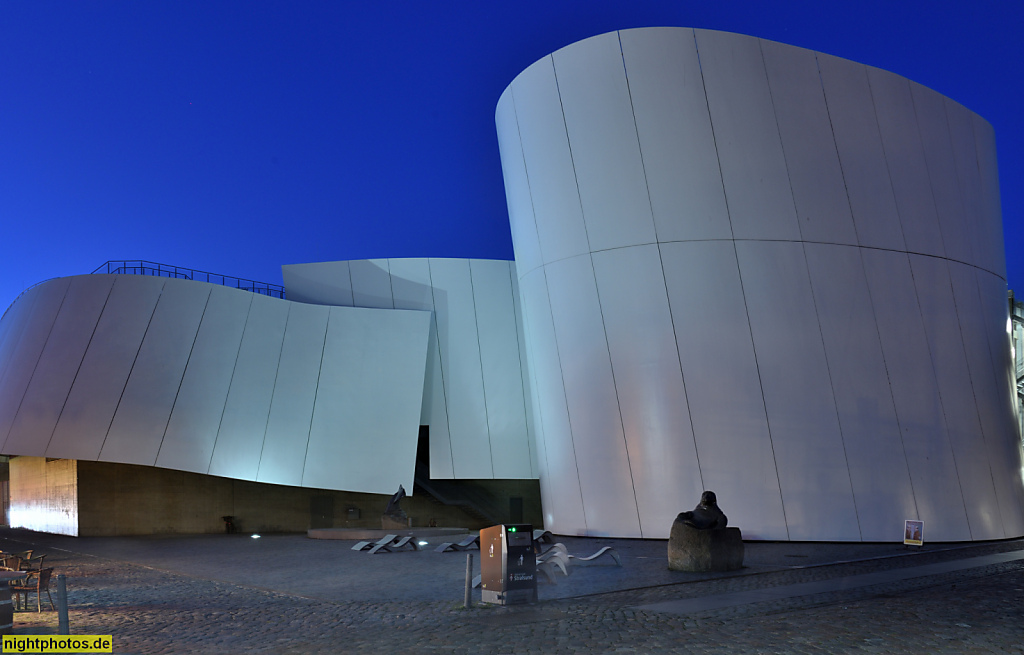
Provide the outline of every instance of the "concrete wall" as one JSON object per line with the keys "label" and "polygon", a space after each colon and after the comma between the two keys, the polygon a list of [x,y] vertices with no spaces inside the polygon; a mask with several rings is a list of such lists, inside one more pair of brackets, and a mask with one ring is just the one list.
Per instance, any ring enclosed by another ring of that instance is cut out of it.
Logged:
{"label": "concrete wall", "polygon": [[[224,533],[223,515],[233,515],[239,532],[302,532],[312,527],[380,527],[380,517],[391,497],[381,494],[369,494],[265,484],[144,466],[84,461],[78,463],[78,535],[83,536],[212,533]],[[402,507],[413,520],[413,526],[427,526],[432,518],[440,526],[479,528],[484,526],[479,518],[466,514],[458,508],[435,504],[425,493],[403,499]],[[523,496],[528,519],[540,522],[539,489],[535,481],[519,485],[480,480],[494,496],[506,504],[511,496]],[[351,520],[348,515],[349,508],[359,509],[360,519]]]}
{"label": "concrete wall", "polygon": [[50,460],[39,457],[15,457],[10,459],[10,525],[37,531],[76,536],[80,535],[78,492],[78,474],[77,462],[73,460]]}

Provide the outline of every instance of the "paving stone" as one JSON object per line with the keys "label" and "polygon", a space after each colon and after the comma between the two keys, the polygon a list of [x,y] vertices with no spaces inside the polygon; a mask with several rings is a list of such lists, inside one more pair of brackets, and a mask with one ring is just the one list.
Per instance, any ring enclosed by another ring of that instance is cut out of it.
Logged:
{"label": "paving stone", "polygon": [[[1024,653],[1024,564],[1017,561],[861,588],[740,606],[683,616],[635,609],[643,604],[816,581],[1024,549],[1019,540],[916,552],[892,546],[815,544],[748,544],[748,568],[735,575],[680,578],[656,559],[665,542],[631,542],[624,540],[566,540],[571,552],[588,554],[611,542],[623,554],[624,567],[580,567],[553,587],[542,588],[542,603],[527,607],[460,607],[466,559],[456,554],[413,553],[376,556],[344,553],[345,548],[324,549],[298,536],[265,537],[268,547],[229,537],[73,539],[9,530],[0,532],[0,549],[24,549],[27,542],[48,555],[46,563],[67,576],[72,631],[77,634],[113,634],[116,653],[353,653],[394,650],[406,653],[897,653]],[[15,634],[55,634],[56,612],[16,612]]]}

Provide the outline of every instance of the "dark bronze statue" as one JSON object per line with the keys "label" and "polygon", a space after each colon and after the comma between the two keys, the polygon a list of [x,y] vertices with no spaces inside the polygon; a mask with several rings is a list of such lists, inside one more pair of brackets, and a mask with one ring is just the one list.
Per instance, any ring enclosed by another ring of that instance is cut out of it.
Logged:
{"label": "dark bronze statue", "polygon": [[683,512],[678,515],[676,520],[681,521],[687,525],[702,530],[727,528],[727,517],[718,506],[716,494],[711,491],[704,491],[700,502],[693,511]]}
{"label": "dark bronze statue", "polygon": [[403,486],[400,484],[398,491],[392,496],[385,510],[384,515],[400,522],[404,522],[407,520],[407,516],[400,506],[400,501],[407,496]]}
{"label": "dark bronze statue", "polygon": [[727,527],[727,518],[718,506],[715,492],[704,491],[700,502],[694,510],[678,514],[672,525],[667,549],[669,569],[679,571],[730,571],[742,568],[743,564],[744,548],[741,531],[735,527]]}

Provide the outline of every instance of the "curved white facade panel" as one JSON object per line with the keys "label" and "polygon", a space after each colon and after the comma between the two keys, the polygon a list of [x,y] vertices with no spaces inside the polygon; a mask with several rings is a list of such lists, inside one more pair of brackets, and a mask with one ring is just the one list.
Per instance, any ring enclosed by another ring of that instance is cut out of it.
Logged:
{"label": "curved white facade panel", "polygon": [[650,28],[600,35],[564,48],[530,66],[508,86],[498,103],[496,120],[516,256],[535,437],[547,529],[566,534],[666,537],[675,514],[695,503],[702,489],[716,490],[729,519],[753,539],[888,541],[901,539],[904,519],[924,519],[929,540],[948,541],[1017,537],[1024,533],[1020,450],[1012,401],[1005,276],[994,140],[990,125],[960,105],[897,75],[820,53],[742,35],[678,28]]}
{"label": "curved white facade panel", "polygon": [[430,475],[436,479],[537,479],[538,473],[529,428],[525,357],[521,356],[518,297],[513,261],[434,258],[411,258],[328,262],[286,265],[281,268],[289,297],[302,302],[329,305],[409,309],[433,312],[423,393],[422,425],[429,425]]}
{"label": "curved white facade panel", "polygon": [[130,463],[286,485],[390,494],[401,484],[412,489],[430,319],[429,312],[316,306],[276,299],[202,282],[131,275],[87,275],[48,281],[29,289],[7,310],[0,327],[0,453]]}

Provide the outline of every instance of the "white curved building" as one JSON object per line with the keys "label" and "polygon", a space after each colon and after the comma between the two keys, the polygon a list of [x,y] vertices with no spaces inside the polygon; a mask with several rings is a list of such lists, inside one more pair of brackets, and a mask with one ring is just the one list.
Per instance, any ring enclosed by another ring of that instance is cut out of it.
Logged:
{"label": "white curved building", "polygon": [[930,540],[949,541],[1014,537],[1024,533],[1020,450],[1013,411],[1005,275],[994,139],[990,125],[960,105],[897,75],[827,55],[742,35],[680,28],[652,28],[603,34],[561,49],[524,70],[501,95],[496,116],[524,315],[546,527],[558,533],[665,538],[675,513],[696,502],[702,489],[714,489],[731,521],[757,540],[897,540],[905,519],[924,519]]}
{"label": "white curved building", "polygon": [[[420,426],[428,426],[431,480],[540,480],[545,528],[561,534],[667,538],[673,518],[710,488],[748,540],[901,541],[904,519],[923,519],[928,541],[994,540],[1024,535],[1024,484],[1015,405],[994,137],[987,122],[947,98],[897,75],[808,50],[734,34],[679,28],[650,28],[603,34],[564,48],[528,67],[498,101],[496,119],[516,260],[386,259],[284,266],[287,301],[194,281],[123,275],[91,275],[51,280],[26,291],[0,319],[0,452],[7,455],[140,465],[270,485],[390,495],[400,483],[412,491]],[[18,504],[29,527],[57,525],[72,493],[64,489],[49,505]]]}
{"label": "white curved building", "polygon": [[[14,302],[0,321],[0,452],[12,456],[138,465],[272,485],[387,495],[402,487],[413,493],[420,425],[428,427],[430,480],[536,480],[536,464],[529,436],[513,262],[451,259],[393,259],[284,266],[291,301],[199,281],[133,274],[96,274],[54,279],[32,287]],[[48,474],[20,459],[12,467],[11,524],[78,535],[69,487],[78,493],[76,478],[97,478],[60,467]],[[152,503],[161,490],[146,488],[138,504]]]}

